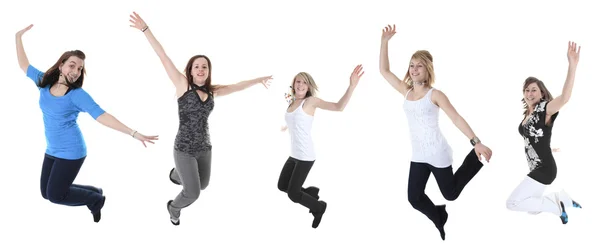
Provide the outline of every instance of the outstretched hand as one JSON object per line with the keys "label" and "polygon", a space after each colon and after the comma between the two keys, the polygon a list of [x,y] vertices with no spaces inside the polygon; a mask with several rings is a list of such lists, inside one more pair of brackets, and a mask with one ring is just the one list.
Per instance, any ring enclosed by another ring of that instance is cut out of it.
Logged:
{"label": "outstretched hand", "polygon": [[33,24],[30,24],[30,25],[21,30],[16,33],[17,38],[18,37],[21,37],[22,35],[33,27]]}
{"label": "outstretched hand", "polygon": [[135,12],[132,12],[134,13],[130,15],[130,22],[133,23],[129,26],[135,28],[140,30],[140,31],[146,27],[147,27],[147,25],[143,19]]}
{"label": "outstretched hand", "polygon": [[269,82],[273,79],[272,76],[264,76],[266,77],[261,77],[254,79],[255,82],[263,84],[263,85],[267,90],[269,87],[271,82]]}
{"label": "outstretched hand", "polygon": [[134,138],[140,141],[141,141],[145,148],[146,146],[146,142],[154,144],[153,140],[158,140],[158,135],[147,136],[142,134],[138,132],[137,131],[134,135]]}
{"label": "outstretched hand", "polygon": [[574,42],[569,41],[569,46],[567,54],[569,64],[575,65],[577,64],[579,60],[580,46],[576,46],[578,45]]}
{"label": "outstretched hand", "polygon": [[387,41],[391,39],[394,35],[396,32],[396,28],[395,23],[392,27],[392,25],[389,25],[383,29],[382,36],[382,38],[380,38],[384,41]]}
{"label": "outstretched hand", "polygon": [[475,152],[478,157],[478,158],[480,161],[482,160],[481,156],[485,157],[486,161],[489,163],[490,160],[492,155],[492,151],[486,146],[481,143],[477,143],[474,147]]}
{"label": "outstretched hand", "polygon": [[364,73],[362,70],[363,69],[362,64],[361,65],[357,65],[354,70],[350,77],[350,85],[352,86],[356,86],[358,83],[360,79]]}

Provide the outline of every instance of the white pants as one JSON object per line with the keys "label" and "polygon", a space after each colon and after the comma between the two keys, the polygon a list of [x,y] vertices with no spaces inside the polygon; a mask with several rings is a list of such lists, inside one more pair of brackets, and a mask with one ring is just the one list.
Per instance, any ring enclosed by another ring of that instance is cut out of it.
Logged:
{"label": "white pants", "polygon": [[546,195],[543,195],[547,185],[542,184],[527,176],[525,178],[512,193],[506,202],[506,205],[509,210],[527,212],[531,214],[538,214],[542,212],[548,212],[560,216],[562,212],[560,206],[559,201],[563,202],[565,208],[573,206],[572,201],[564,191],[551,193]]}

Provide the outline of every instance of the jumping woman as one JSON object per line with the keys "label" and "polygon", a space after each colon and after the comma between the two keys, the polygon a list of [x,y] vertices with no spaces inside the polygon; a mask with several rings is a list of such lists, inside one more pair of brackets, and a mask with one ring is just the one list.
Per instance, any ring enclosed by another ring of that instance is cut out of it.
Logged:
{"label": "jumping woman", "polygon": [[[408,184],[408,199],[412,206],[430,219],[439,231],[441,238],[445,240],[444,226],[448,218],[446,205],[435,205],[425,193],[425,187],[431,173],[433,173],[442,194],[446,200],[452,201],[457,199],[467,184],[479,171],[483,165],[481,161],[482,154],[489,163],[492,151],[482,143],[465,120],[455,109],[445,94],[441,91],[434,88],[435,77],[432,54],[425,50],[419,50],[412,55],[408,69],[402,81],[390,69],[388,54],[388,42],[396,32],[396,27],[388,25],[382,32],[380,52],[380,72],[389,84],[404,96],[403,108],[408,121],[412,147],[412,156]],[[453,174],[453,151],[443,135],[439,127],[439,109],[443,110],[453,123],[469,140],[474,147],[468,154],[459,168]]]}
{"label": "jumping woman", "polygon": [[280,191],[285,192],[291,201],[300,204],[309,209],[314,218],[312,224],[312,228],[318,228],[328,203],[319,200],[319,188],[313,186],[306,188],[302,188],[308,174],[316,160],[316,155],[311,133],[315,112],[317,108],[330,111],[343,111],[350,99],[352,94],[364,72],[362,72],[362,64],[355,67],[350,77],[350,84],[346,92],[337,103],[324,101],[316,96],[318,88],[311,75],[305,72],[298,73],[294,78],[291,85],[291,100],[285,115],[286,126],[282,130],[289,130],[291,141],[291,154],[288,158],[283,167],[278,182],[278,187]]}
{"label": "jumping woman", "polygon": [[522,101],[524,108],[523,119],[518,127],[518,131],[524,140],[524,149],[530,172],[516,188],[505,203],[509,210],[527,212],[531,214],[538,214],[542,212],[552,213],[560,218],[563,224],[567,224],[568,216],[565,207],[581,208],[581,206],[576,202],[563,190],[543,196],[545,190],[555,179],[557,175],[557,168],[551,146],[552,128],[561,108],[568,102],[571,96],[576,71],[579,59],[580,48],[573,42],[569,42],[567,56],[569,64],[566,78],[561,95],[554,98],[542,81],[534,77],[528,77],[523,84],[523,96]]}
{"label": "jumping woman", "polygon": [[210,180],[212,147],[210,137],[208,119],[214,107],[214,98],[243,90],[257,84],[262,84],[268,89],[270,76],[262,77],[229,85],[213,85],[211,76],[212,64],[208,57],[204,55],[195,55],[190,58],[185,68],[185,75],[179,72],[160,44],[142,18],[135,11],[130,17],[131,26],[139,30],[143,33],[158,56],[176,90],[179,114],[179,127],[174,144],[174,150],[175,168],[171,169],[169,176],[170,180],[175,184],[184,186],[182,190],[174,199],[167,202],[167,207],[172,225],[180,225],[180,213],[182,209],[189,206],[199,198],[200,192],[208,186]]}
{"label": "jumping woman", "polygon": [[51,68],[43,72],[31,65],[25,52],[22,41],[22,35],[34,26],[30,25],[16,33],[16,47],[19,66],[26,76],[35,82],[40,94],[39,103],[43,118],[47,146],[43,160],[40,184],[42,197],[53,203],[69,206],[87,206],[93,215],[94,222],[99,222],[101,218],[101,210],[105,203],[105,197],[101,188],[73,183],[79,172],[87,155],[87,147],[82,133],[77,122],[79,112],[87,112],[90,116],[103,125],[131,136],[140,141],[146,146],[145,142],[153,143],[159,136],[146,136],[124,125],[113,116],[103,110],[83,88],[85,69],[85,54],[79,50],[73,50],[64,52]]}

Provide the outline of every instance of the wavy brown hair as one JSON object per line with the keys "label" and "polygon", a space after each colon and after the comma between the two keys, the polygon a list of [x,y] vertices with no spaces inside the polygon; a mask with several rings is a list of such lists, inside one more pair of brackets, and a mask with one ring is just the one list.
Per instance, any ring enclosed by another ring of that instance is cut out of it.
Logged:
{"label": "wavy brown hair", "polygon": [[[524,95],[524,93],[526,88],[530,86],[531,84],[536,83],[541,92],[542,96],[540,102],[545,101],[552,101],[553,97],[545,85],[542,81],[535,77],[528,77],[525,81],[522,90]],[[523,115],[525,116],[529,114],[529,109],[524,97],[521,100],[524,110]]]}
{"label": "wavy brown hair", "polygon": [[[82,60],[86,60],[86,55],[82,51],[78,50],[70,50],[72,51],[67,51],[63,53],[53,66],[50,67],[44,74],[42,78],[38,83],[38,87],[43,88],[47,86],[51,87],[59,80],[60,74],[60,66],[66,62],[70,57],[74,56]],[[70,89],[80,88],[83,86],[84,78],[86,71],[85,72],[85,65],[82,69],[81,75],[79,77],[75,82],[69,82],[65,76],[65,79]]]}

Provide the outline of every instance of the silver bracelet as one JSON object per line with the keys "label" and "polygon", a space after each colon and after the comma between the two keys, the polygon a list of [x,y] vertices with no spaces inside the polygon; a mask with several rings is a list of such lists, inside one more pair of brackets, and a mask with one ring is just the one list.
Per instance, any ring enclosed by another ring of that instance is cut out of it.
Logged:
{"label": "silver bracelet", "polygon": [[146,26],[140,30],[143,32],[145,32],[148,28],[148,26]]}
{"label": "silver bracelet", "polygon": [[134,130],[133,132],[132,130],[131,136],[134,137],[134,135],[138,132]]}

